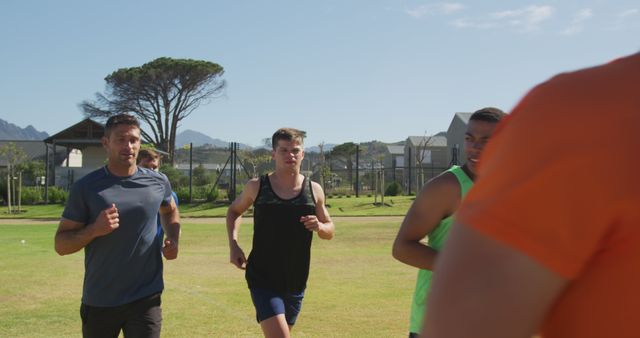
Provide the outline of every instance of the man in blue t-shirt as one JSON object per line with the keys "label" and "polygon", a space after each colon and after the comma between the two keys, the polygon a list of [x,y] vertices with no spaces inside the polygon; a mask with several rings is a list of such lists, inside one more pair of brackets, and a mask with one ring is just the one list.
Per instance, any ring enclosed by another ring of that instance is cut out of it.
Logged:
{"label": "man in blue t-shirt", "polygon": [[[140,148],[140,125],[135,118],[125,113],[108,118],[102,143],[108,154],[107,165],[85,176],[73,185],[55,237],[55,251],[62,256],[85,249],[85,273],[81,308],[82,330],[84,337],[117,337],[122,329],[125,337],[159,337],[161,325],[160,295],[164,287],[162,276],[162,255],[169,260],[177,258],[180,233],[179,213],[171,195],[171,187],[166,176],[151,170],[137,167],[136,157]],[[159,211],[166,234],[164,244],[157,234],[156,220]]]}

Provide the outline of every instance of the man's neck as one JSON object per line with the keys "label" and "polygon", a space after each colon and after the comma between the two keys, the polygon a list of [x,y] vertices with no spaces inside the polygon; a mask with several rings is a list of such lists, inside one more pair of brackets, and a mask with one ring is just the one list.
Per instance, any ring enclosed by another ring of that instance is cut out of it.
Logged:
{"label": "man's neck", "polygon": [[299,183],[300,171],[280,170],[280,171],[276,170],[272,175],[278,182],[280,186],[287,186],[294,187]]}
{"label": "man's neck", "polygon": [[107,168],[110,173],[115,176],[124,177],[131,176],[136,172],[137,168],[138,167],[134,164],[131,166],[124,166],[112,163],[108,163]]}

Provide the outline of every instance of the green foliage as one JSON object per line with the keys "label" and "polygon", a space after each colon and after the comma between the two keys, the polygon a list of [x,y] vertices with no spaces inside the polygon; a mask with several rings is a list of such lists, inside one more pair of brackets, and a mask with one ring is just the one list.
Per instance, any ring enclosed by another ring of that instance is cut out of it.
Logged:
{"label": "green foliage", "polygon": [[61,188],[55,187],[49,187],[48,190],[48,195],[49,203],[58,203],[62,204],[66,203],[68,196],[68,192]]}
{"label": "green foliage", "polygon": [[44,202],[44,188],[40,187],[22,187],[21,194],[21,203],[25,205],[38,204]]}
{"label": "green foliage", "polygon": [[189,187],[177,187],[179,188],[174,188],[174,192],[175,192],[180,202],[180,204],[185,204],[189,202]]}
{"label": "green foliage", "polygon": [[218,189],[217,188],[215,189],[209,189],[209,190],[206,195],[206,201],[209,202],[213,202],[219,199],[220,195],[220,193]]}
{"label": "green foliage", "polygon": [[193,178],[192,184],[196,186],[202,186],[206,185],[211,184],[214,182],[215,176],[212,174],[208,174],[203,165],[201,164],[200,164],[194,168],[192,172]]}
{"label": "green foliage", "polygon": [[341,144],[334,147],[331,151],[331,155],[336,156],[344,156],[349,157],[355,154],[356,152],[357,147],[355,143],[351,142],[347,142],[342,144]]}
{"label": "green foliage", "polygon": [[393,182],[389,184],[385,190],[385,196],[397,196],[401,194],[402,192],[402,188],[398,182]]}
{"label": "green foliage", "polygon": [[[0,200],[4,203],[6,203],[7,197],[7,189],[6,178],[2,179],[0,179]],[[2,171],[0,171],[0,175],[2,175],[2,177],[6,177],[6,173],[2,173]]]}
{"label": "green foliage", "polygon": [[45,176],[45,162],[38,160],[33,160],[31,161],[27,161],[23,162],[17,166],[17,170],[22,172],[23,184],[28,185],[35,185],[37,177]]}
{"label": "green foliage", "polygon": [[260,148],[255,150],[251,151],[246,150],[241,152],[242,160],[244,164],[247,168],[246,169],[250,171],[252,176],[256,177],[267,172],[271,169],[272,165],[272,161],[271,150]]}
{"label": "green foliage", "polygon": [[180,187],[188,187],[189,182],[188,181],[188,177],[181,174],[179,170],[168,164],[161,164],[160,168],[160,172],[161,172],[167,176],[174,191],[176,191]]}
{"label": "green foliage", "polygon": [[15,143],[9,141],[9,143],[0,147],[0,157],[4,158],[8,164],[14,167],[18,166],[25,161],[27,157],[26,153],[22,149],[17,147]]}
{"label": "green foliage", "polygon": [[119,113],[130,113],[137,116],[142,121],[146,121],[150,128],[143,128],[142,137],[157,148],[169,152],[169,162],[173,164],[173,156],[175,152],[175,136],[178,123],[189,115],[192,111],[213,98],[222,94],[227,82],[221,79],[224,72],[223,67],[215,63],[208,61],[162,57],[136,67],[118,69],[106,77],[106,94],[96,94],[96,102],[83,101],[79,106],[88,117],[106,118]]}
{"label": "green foliage", "polygon": [[[215,201],[220,197],[220,193],[217,188],[212,191],[212,184],[201,186],[192,186],[192,198],[194,202],[199,202],[206,201],[211,202]],[[183,187],[178,187],[175,191],[181,204],[188,203],[189,199],[189,189],[188,185]]]}

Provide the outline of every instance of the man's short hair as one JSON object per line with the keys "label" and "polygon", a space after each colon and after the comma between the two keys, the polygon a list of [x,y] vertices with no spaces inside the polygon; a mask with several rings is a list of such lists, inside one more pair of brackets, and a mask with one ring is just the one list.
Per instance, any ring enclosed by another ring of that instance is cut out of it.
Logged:
{"label": "man's short hair", "polygon": [[153,160],[158,159],[161,157],[160,156],[155,150],[151,149],[143,149],[139,151],[137,159],[137,165],[138,163],[139,165],[142,160]]}
{"label": "man's short hair", "polygon": [[109,136],[112,130],[119,125],[123,125],[134,126],[140,129],[140,125],[138,120],[134,116],[127,114],[118,114],[110,117],[109,118],[106,123],[104,132],[105,136]]}
{"label": "man's short hair", "polygon": [[293,128],[280,128],[273,134],[272,139],[272,147],[274,151],[277,146],[279,140],[290,141],[296,141],[302,146],[304,145],[303,140],[306,135],[306,132]]}
{"label": "man's short hair", "polygon": [[473,120],[489,122],[496,123],[500,122],[507,114],[501,110],[497,108],[493,107],[485,107],[475,112],[470,116],[469,121]]}

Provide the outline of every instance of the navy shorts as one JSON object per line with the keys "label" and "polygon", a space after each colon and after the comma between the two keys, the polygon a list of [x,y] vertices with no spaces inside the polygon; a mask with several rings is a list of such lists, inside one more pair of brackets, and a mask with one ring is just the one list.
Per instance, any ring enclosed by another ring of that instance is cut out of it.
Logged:
{"label": "navy shorts", "polygon": [[284,314],[287,324],[291,326],[295,324],[297,317],[300,312],[304,295],[304,291],[297,293],[280,293],[268,289],[258,288],[251,288],[250,291],[251,295],[256,311],[256,319],[259,322],[280,314]]}

